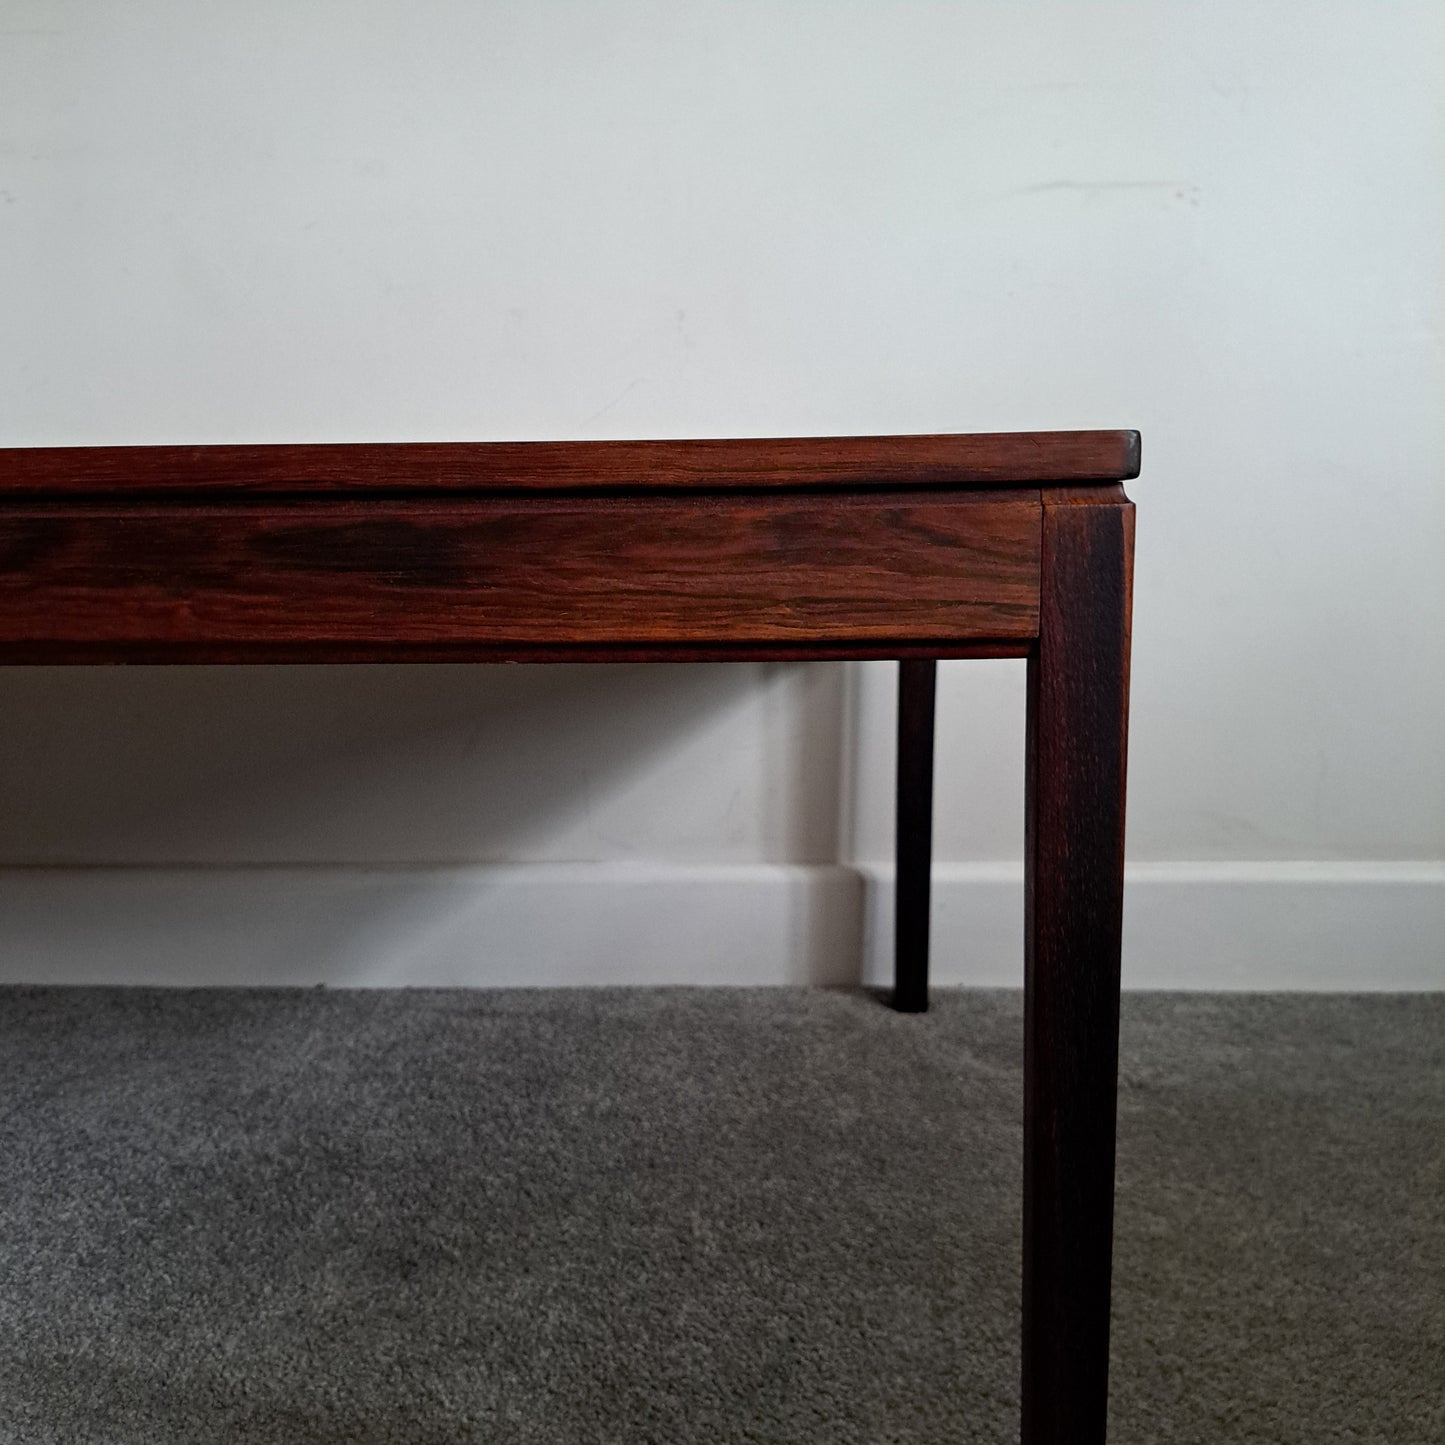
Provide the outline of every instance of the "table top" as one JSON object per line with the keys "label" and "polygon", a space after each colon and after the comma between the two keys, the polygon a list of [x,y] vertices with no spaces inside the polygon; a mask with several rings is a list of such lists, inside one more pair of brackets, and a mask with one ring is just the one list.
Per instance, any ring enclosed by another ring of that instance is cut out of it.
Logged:
{"label": "table top", "polygon": [[1109,484],[1138,476],[1140,443],[1137,431],[1115,430],[858,437],[691,440],[195,445],[0,448],[0,497],[166,496],[368,494],[482,494],[549,491],[617,493],[908,488],[981,488]]}

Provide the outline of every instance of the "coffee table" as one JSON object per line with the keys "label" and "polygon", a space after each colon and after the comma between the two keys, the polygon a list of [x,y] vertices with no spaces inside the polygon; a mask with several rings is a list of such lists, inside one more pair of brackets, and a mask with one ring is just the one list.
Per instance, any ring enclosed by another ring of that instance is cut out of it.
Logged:
{"label": "coffee table", "polygon": [[0,450],[0,663],[899,659],[896,1006],[912,1012],[926,1008],[935,660],[1008,656],[1028,658],[1022,1437],[1027,1444],[1102,1441],[1106,1422],[1133,512],[1120,483],[1138,474],[1138,433],[1098,431],[768,440],[37,448]]}

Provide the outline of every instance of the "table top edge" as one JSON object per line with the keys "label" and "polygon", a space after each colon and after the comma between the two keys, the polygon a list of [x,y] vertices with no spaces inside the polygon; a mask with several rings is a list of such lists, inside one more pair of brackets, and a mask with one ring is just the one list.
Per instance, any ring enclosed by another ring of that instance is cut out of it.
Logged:
{"label": "table top edge", "polygon": [[486,493],[505,490],[696,491],[886,487],[973,488],[1086,485],[1129,480],[1140,472],[1140,435],[1132,430],[984,433],[943,433],[817,437],[562,441],[233,443],[0,447],[0,497],[139,492],[206,494],[413,492],[417,491]]}

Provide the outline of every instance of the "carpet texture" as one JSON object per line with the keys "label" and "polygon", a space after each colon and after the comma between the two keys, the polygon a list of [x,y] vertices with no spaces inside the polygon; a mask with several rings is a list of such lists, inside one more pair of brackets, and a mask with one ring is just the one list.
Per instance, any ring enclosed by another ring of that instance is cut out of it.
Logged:
{"label": "carpet texture", "polygon": [[[9,989],[0,998],[0,1442],[28,1445],[433,1445],[956,1442],[1016,1439],[1022,1002],[1017,993],[941,992],[928,1016],[898,1016],[865,993],[812,991],[310,992]],[[1111,1424],[1114,1442],[1437,1442],[1445,1438],[1445,997],[1126,995],[1123,1014]]]}

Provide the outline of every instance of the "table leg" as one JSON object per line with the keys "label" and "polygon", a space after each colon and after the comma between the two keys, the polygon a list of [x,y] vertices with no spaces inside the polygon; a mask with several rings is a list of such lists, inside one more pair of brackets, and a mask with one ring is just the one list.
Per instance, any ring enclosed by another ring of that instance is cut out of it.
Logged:
{"label": "table leg", "polygon": [[1109,1336],[1133,511],[1119,491],[1116,500],[1044,506],[1040,638],[1028,664],[1024,1203],[1022,1439],[1025,1445],[1089,1445],[1106,1437]]}
{"label": "table leg", "polygon": [[895,1007],[901,1012],[924,1012],[928,1005],[928,966],[936,662],[931,659],[902,659],[899,664],[896,810],[895,932]]}

